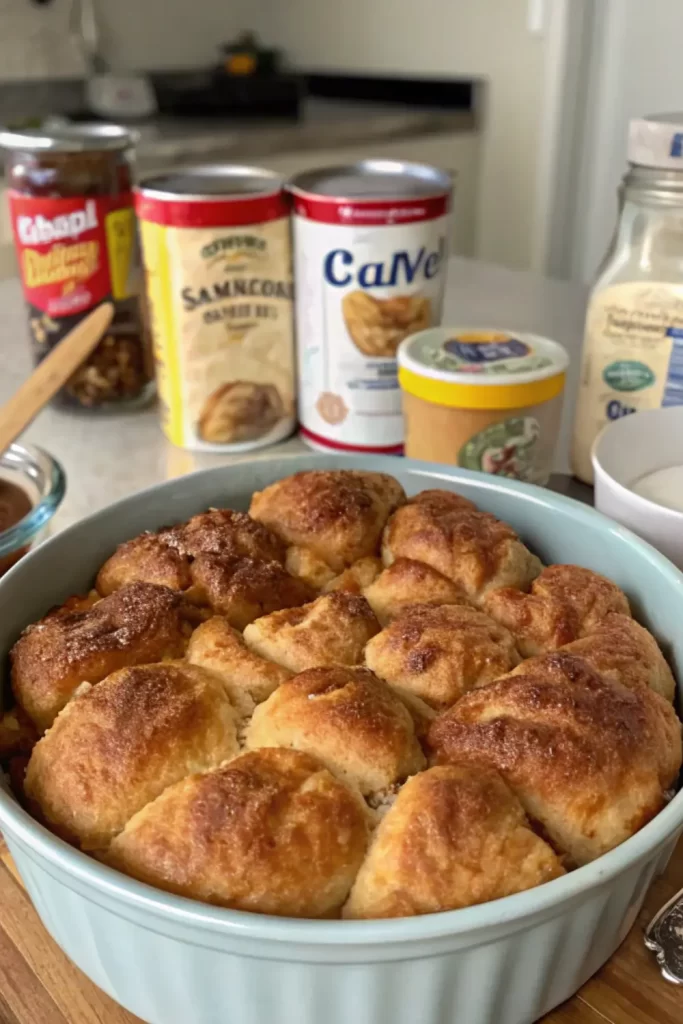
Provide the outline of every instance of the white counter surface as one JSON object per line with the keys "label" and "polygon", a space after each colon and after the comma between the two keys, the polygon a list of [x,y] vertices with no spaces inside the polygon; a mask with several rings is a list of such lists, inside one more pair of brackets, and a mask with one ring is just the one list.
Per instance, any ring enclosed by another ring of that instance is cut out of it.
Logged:
{"label": "white counter surface", "polygon": [[[24,439],[48,449],[64,466],[69,481],[66,498],[54,521],[54,528],[63,527],[137,490],[169,477],[234,460],[222,455],[197,455],[174,448],[162,436],[155,407],[144,411],[106,416],[67,413],[47,408],[24,434]],[[554,466],[557,472],[568,472],[568,450],[577,380],[586,297],[583,287],[476,262],[453,258],[450,262],[444,317],[444,323],[495,327],[543,334],[562,343],[570,353],[571,362],[561,435]],[[0,281],[0,401],[6,401],[31,369],[26,319],[18,280]],[[239,458],[250,460],[303,449],[301,442],[294,438],[271,448]]]}

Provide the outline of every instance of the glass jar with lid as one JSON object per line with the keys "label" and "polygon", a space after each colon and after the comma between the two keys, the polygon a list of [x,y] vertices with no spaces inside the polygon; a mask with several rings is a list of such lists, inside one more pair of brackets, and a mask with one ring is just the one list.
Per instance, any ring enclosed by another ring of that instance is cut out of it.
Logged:
{"label": "glass jar with lid", "polygon": [[575,476],[592,484],[591,448],[602,427],[611,420],[646,409],[683,404],[683,114],[653,116],[631,122],[629,140],[629,168],[619,189],[620,211],[615,234],[589,299],[572,452],[572,466]]}
{"label": "glass jar with lid", "polygon": [[6,173],[10,214],[27,311],[33,353],[36,363],[95,306],[107,299],[115,304],[115,317],[105,336],[58,396],[58,404],[85,410],[102,410],[146,403],[153,392],[153,372],[142,318],[140,265],[132,193],[132,160],[134,139],[129,131],[117,125],[69,125],[51,130],[0,131],[0,146],[8,151]]}

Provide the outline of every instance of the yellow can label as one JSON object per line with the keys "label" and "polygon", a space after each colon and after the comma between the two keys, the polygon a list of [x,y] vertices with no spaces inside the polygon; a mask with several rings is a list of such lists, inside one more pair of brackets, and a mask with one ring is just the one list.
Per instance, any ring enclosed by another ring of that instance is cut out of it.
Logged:
{"label": "yellow can label", "polygon": [[245,450],[283,438],[293,429],[295,409],[292,307],[293,291],[289,223],[286,217],[242,227],[173,227],[142,220],[141,233],[147,292],[164,429],[170,440],[178,446],[202,450]]}
{"label": "yellow can label", "polygon": [[135,214],[132,207],[124,207],[108,213],[105,219],[105,226],[113,300],[126,299],[139,294],[139,262],[137,250],[136,225]]}

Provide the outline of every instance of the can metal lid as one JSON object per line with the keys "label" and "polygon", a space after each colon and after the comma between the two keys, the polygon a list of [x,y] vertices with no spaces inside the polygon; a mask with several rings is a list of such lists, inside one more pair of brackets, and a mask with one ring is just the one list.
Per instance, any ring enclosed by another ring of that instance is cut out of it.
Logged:
{"label": "can metal lid", "polygon": [[640,166],[683,171],[683,113],[653,115],[632,120],[629,126],[628,159],[633,164]]}
{"label": "can metal lid", "polygon": [[291,179],[286,187],[296,195],[326,197],[344,202],[369,202],[425,198],[449,194],[453,187],[453,180],[447,172],[429,165],[393,160],[365,160],[353,164],[324,167],[304,172]]}
{"label": "can metal lid", "polygon": [[0,125],[0,147],[8,150],[43,151],[67,153],[89,151],[97,152],[106,151],[120,151],[132,146],[137,140],[137,132],[120,125],[99,123],[86,123],[82,124],[68,124],[52,128],[33,128],[18,130],[3,129]]}
{"label": "can metal lid", "polygon": [[283,178],[275,172],[256,167],[227,164],[212,164],[186,167],[173,172],[144,179],[137,187],[138,194],[151,199],[169,202],[180,199],[184,201],[203,201],[208,198],[237,200],[250,196],[264,196],[278,194],[283,189]]}

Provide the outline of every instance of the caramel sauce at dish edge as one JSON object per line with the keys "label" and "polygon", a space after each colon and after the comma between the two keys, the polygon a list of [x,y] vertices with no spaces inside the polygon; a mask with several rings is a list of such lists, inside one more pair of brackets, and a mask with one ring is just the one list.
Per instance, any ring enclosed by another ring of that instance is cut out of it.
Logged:
{"label": "caramel sauce at dish edge", "polygon": [[[0,478],[0,534],[21,521],[32,509],[32,503],[26,491],[20,486],[8,480]],[[28,550],[27,546],[0,558],[0,577],[10,569]]]}

